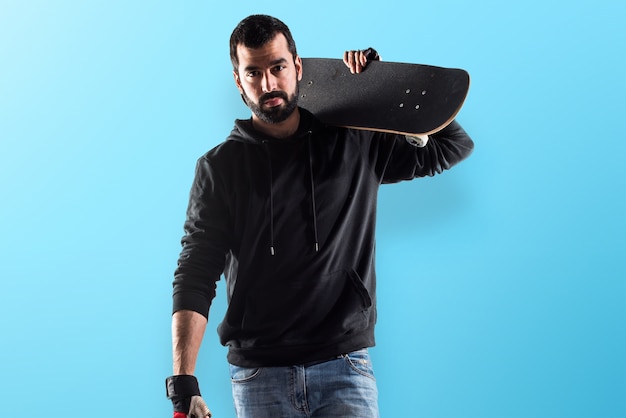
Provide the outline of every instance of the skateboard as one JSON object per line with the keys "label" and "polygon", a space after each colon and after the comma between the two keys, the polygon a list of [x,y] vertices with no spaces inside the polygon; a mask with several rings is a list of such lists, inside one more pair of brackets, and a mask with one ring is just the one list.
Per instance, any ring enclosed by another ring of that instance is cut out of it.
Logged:
{"label": "skateboard", "polygon": [[468,93],[470,81],[469,75],[465,70],[407,63],[376,61],[370,61],[361,73],[353,75],[341,59],[303,58],[303,77],[299,85],[299,105],[315,114],[324,123],[331,125],[409,135],[434,133],[442,129],[451,122],[460,110]]}

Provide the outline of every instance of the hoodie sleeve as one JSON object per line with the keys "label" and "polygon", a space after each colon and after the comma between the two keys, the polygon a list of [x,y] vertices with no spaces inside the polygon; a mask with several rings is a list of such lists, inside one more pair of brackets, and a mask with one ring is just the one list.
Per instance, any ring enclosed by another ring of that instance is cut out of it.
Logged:
{"label": "hoodie sleeve", "polygon": [[186,219],[184,226],[185,234],[182,239],[182,249],[178,261],[178,266],[174,274],[173,289],[173,311],[184,310],[193,310],[207,317],[210,306],[216,291],[216,283],[224,270],[226,254],[228,250],[227,228],[230,223],[228,219],[228,211],[222,198],[224,191],[223,185],[213,170],[206,156],[197,161],[195,176],[190,193]]}
{"label": "hoodie sleeve", "polygon": [[[382,183],[392,183],[404,180],[408,180],[419,177],[433,176],[449,169],[470,155],[474,146],[473,142],[458,122],[454,121],[444,129],[429,136],[429,140],[424,147],[419,147],[406,140],[404,136],[391,135],[385,138],[380,145],[379,152],[379,162],[377,171]],[[380,162],[381,156],[384,162],[381,166]]]}

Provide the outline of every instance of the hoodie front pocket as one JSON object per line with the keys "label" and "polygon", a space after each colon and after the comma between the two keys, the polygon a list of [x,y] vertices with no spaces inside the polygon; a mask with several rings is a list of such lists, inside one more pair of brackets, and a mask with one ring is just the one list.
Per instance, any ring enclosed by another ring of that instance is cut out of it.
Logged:
{"label": "hoodie front pocket", "polygon": [[300,280],[283,279],[280,286],[269,286],[255,289],[249,293],[241,329],[261,345],[279,342],[283,344],[324,344],[367,329],[370,325],[372,302],[370,295],[357,273],[353,270],[343,270],[318,277]]}

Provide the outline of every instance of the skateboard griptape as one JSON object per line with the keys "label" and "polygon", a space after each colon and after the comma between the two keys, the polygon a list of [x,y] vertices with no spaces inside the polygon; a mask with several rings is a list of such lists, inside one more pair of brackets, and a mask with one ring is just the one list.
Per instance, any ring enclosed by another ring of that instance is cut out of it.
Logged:
{"label": "skateboard griptape", "polygon": [[303,77],[300,83],[299,105],[313,112],[323,122],[332,125],[406,134],[428,134],[440,130],[452,121],[459,111],[467,95],[470,81],[468,73],[463,70],[416,64],[375,61],[368,63],[367,67],[359,74],[352,74],[341,59],[303,58]]}

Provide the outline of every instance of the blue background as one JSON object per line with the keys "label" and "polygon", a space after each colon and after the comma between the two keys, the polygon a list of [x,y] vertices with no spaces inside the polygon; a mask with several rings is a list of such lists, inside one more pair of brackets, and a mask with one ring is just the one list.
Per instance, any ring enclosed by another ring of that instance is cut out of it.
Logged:
{"label": "blue background", "polygon": [[[243,16],[260,12],[276,15],[290,25],[302,56],[340,57],[344,50],[375,46],[385,59],[466,68],[472,76],[472,89],[458,119],[477,143],[473,157],[441,176],[382,188],[380,200],[378,239],[379,302],[378,346],[372,350],[380,391],[382,417],[626,417],[626,176],[622,168],[626,146],[624,115],[626,88],[626,7],[624,1],[388,1],[372,3],[358,1],[272,2],[252,7],[243,2],[175,1],[42,1],[0,0],[0,333],[0,401],[6,417],[18,412],[49,416],[171,416],[171,407],[164,395],[164,378],[171,373],[170,328],[171,283],[195,160],[226,137],[235,118],[249,117],[232,80],[228,51],[229,33]],[[202,389],[217,418],[234,417],[224,348],[219,345],[214,331],[226,308],[222,281],[197,369]]]}

